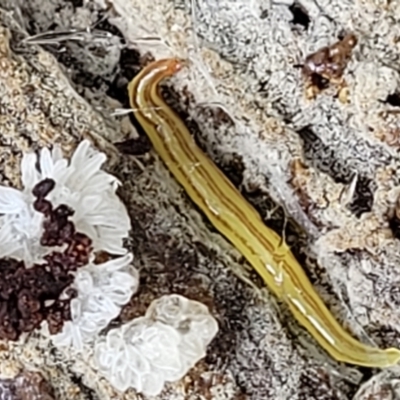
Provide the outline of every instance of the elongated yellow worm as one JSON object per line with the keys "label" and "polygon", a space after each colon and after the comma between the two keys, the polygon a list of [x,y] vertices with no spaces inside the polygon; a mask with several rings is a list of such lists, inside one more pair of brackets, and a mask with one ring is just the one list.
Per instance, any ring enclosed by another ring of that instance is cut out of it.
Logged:
{"label": "elongated yellow worm", "polygon": [[128,89],[131,106],[136,111],[135,116],[147,134],[157,152],[175,178],[183,187],[194,203],[201,209],[218,231],[228,239],[243,255],[277,297],[286,301],[292,313],[299,323],[304,326],[322,347],[336,360],[356,365],[383,368],[396,364],[400,359],[400,350],[395,348],[381,349],[366,345],[355,339],[341,327],[321,299],[287,245],[279,235],[265,225],[257,212],[209,158],[199,148],[188,130],[173,110],[168,106],[160,95],[159,84],[165,78],[173,75],[181,69],[183,63],[176,59],[167,59],[154,62],[147,66],[130,82]]}

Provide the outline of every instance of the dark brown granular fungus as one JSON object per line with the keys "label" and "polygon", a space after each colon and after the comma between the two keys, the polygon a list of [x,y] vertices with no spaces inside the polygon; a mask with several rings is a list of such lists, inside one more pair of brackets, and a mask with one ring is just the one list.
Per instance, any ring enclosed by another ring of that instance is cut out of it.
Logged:
{"label": "dark brown granular fungus", "polygon": [[55,397],[53,389],[40,373],[35,372],[24,371],[17,375],[14,379],[0,379],[0,399],[13,400],[54,400]]}
{"label": "dark brown granular fungus", "polygon": [[45,319],[48,323],[50,333],[55,334],[61,331],[64,321],[71,319],[70,310],[70,301],[77,293],[70,287],[74,279],[71,273],[89,262],[89,256],[92,249],[92,240],[84,234],[76,231],[74,224],[68,219],[75,213],[72,209],[62,204],[54,208],[50,201],[44,199],[54,188],[56,182],[47,178],[36,185],[32,192],[35,197],[34,208],[45,216],[43,225],[44,231],[40,240],[42,246],[62,248],[45,256],[43,264],[35,264],[28,269],[23,262],[8,258],[0,259],[0,339],[17,340],[22,332],[30,332],[37,328]]}

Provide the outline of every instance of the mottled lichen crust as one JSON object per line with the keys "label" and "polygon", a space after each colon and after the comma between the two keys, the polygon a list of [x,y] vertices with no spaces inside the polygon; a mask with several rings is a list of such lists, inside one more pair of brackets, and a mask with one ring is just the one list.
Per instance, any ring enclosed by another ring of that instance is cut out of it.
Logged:
{"label": "mottled lichen crust", "polygon": [[[364,2],[319,1],[319,7],[312,1],[301,0],[311,20],[307,31],[291,23],[290,1],[202,1],[194,13],[197,32],[208,44],[201,42],[200,53],[190,30],[192,18],[183,1],[96,0],[99,5],[113,5],[110,11],[125,37],[144,54],[148,51],[153,57],[182,56],[193,61],[190,68],[172,80],[182,108],[189,104],[188,114],[199,124],[202,143],[210,156],[228,170],[237,158],[244,164],[243,187],[271,192],[273,198],[285,206],[306,232],[319,239],[314,248],[321,264],[305,264],[325,300],[344,323],[364,340],[363,330],[380,345],[398,345],[399,317],[397,304],[399,275],[396,267],[399,247],[388,229],[387,217],[396,200],[398,159],[396,147],[398,124],[393,107],[381,102],[395,91],[398,79],[396,2]],[[142,289],[121,316],[122,322],[143,314],[152,300],[163,294],[176,292],[207,304],[220,323],[221,330],[205,359],[180,382],[168,386],[159,399],[351,399],[358,386],[359,373],[353,369],[342,370],[321,354],[307,336],[294,326],[295,335],[290,334],[291,318],[266,290],[262,293],[237,279],[230,269],[243,273],[243,261],[231,247],[210,229],[157,159],[147,155],[138,159],[121,156],[114,170],[123,183],[122,195],[129,208],[133,224],[132,246],[136,265],[141,269]],[[73,92],[53,57],[36,47],[18,44],[23,36],[9,15],[1,13],[0,60],[1,116],[1,171],[3,182],[18,185],[20,151],[58,141],[67,151],[84,135],[93,135],[99,147],[107,147],[109,156],[115,154],[101,137],[119,141],[122,129],[114,130],[94,109],[93,95],[83,91],[92,107]],[[82,399],[109,399],[116,395],[114,390],[94,373],[85,360],[72,354],[55,350],[41,336],[33,335],[25,342],[2,347],[0,354],[0,373],[5,376],[14,376],[21,367],[39,367],[56,390],[59,398]],[[327,92],[311,104],[304,101],[300,69],[292,68],[308,54],[335,41],[341,28],[353,30],[361,38],[345,75],[350,91],[350,104],[342,105]],[[81,26],[95,16],[92,2],[50,0],[17,1],[22,12],[14,15],[29,25],[49,30],[50,22],[62,27]],[[358,172],[361,210],[369,209],[371,196],[365,188],[374,182],[375,200],[371,211],[357,218],[360,201],[352,202],[351,187],[354,172]],[[377,375],[380,386],[394,384],[399,375]],[[221,123],[218,103],[228,110],[234,123],[227,118]],[[211,78],[198,72],[208,66],[216,91],[209,84]],[[252,197],[268,217],[259,194]],[[356,399],[367,399],[370,392],[362,390]],[[105,67],[94,70],[96,74],[108,73]],[[105,97],[105,90],[98,88],[97,97]],[[137,399],[131,390],[124,398]],[[0,5],[9,5],[11,1],[1,0]],[[337,250],[345,254],[332,255]]]}
{"label": "mottled lichen crust", "polygon": [[0,128],[1,138],[1,172],[3,181],[19,188],[19,160],[22,152],[32,148],[38,149],[48,144],[60,143],[66,152],[70,151],[76,143],[86,137],[95,141],[100,147],[107,146],[110,153],[110,147],[103,138],[108,136],[107,129],[100,117],[72,88],[53,57],[37,47],[25,44],[22,41],[26,36],[11,18],[10,14],[2,12],[1,16],[2,20],[0,36],[0,89],[1,93],[0,106],[0,112],[2,119]]}

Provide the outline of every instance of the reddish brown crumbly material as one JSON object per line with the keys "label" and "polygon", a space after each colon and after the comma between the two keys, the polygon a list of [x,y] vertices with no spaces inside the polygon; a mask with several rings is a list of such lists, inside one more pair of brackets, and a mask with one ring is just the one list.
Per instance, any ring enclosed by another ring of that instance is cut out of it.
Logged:
{"label": "reddish brown crumbly material", "polygon": [[340,90],[344,89],[346,85],[342,79],[343,74],[351,57],[353,50],[357,43],[357,39],[355,35],[351,33],[348,34],[342,39],[330,46],[323,47],[311,55],[307,56],[303,66],[303,73],[308,81],[308,93],[309,97],[313,97],[329,83],[331,82],[339,84]]}
{"label": "reddish brown crumbly material", "polygon": [[[45,198],[54,187],[54,181],[46,179],[36,185],[32,192],[37,199],[34,204],[35,209],[45,215],[44,230],[41,240],[42,246],[64,246],[64,251],[55,251],[46,256],[44,264],[36,264],[27,269],[23,262],[11,259],[0,259],[0,339],[17,340],[22,332],[30,332],[39,326],[43,320],[47,320],[50,332],[54,334],[61,331],[64,321],[71,319],[70,312],[70,301],[77,294],[70,287],[73,281],[72,271],[89,263],[89,255],[92,249],[92,242],[87,236],[76,231],[74,225],[69,219],[75,212],[65,205],[60,205],[56,208]],[[63,300],[59,299],[63,294]]]}

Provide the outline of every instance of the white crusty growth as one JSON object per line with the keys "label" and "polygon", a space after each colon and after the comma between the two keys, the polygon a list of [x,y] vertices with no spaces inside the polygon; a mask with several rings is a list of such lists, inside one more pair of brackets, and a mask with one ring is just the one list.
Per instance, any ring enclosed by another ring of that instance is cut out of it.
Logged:
{"label": "white crusty growth", "polygon": [[206,353],[206,348],[215,336],[218,330],[218,324],[205,305],[176,294],[164,296],[152,302],[145,315],[109,332],[106,337],[99,339],[95,346],[94,360],[99,370],[110,382],[116,389],[122,392],[130,388],[147,395],[156,395],[161,392],[166,382],[173,382],[181,379]]}
{"label": "white crusty growth", "polygon": [[133,256],[129,253],[124,256],[101,264],[95,264],[91,263],[79,269],[76,273],[73,285],[77,292],[77,297],[71,300],[71,316],[72,320],[65,322],[61,333],[52,336],[53,343],[57,346],[72,346],[78,351],[82,351],[84,344],[89,342],[115,318],[119,315],[122,307],[128,303],[134,293],[137,291],[139,279],[138,272],[131,265]]}

